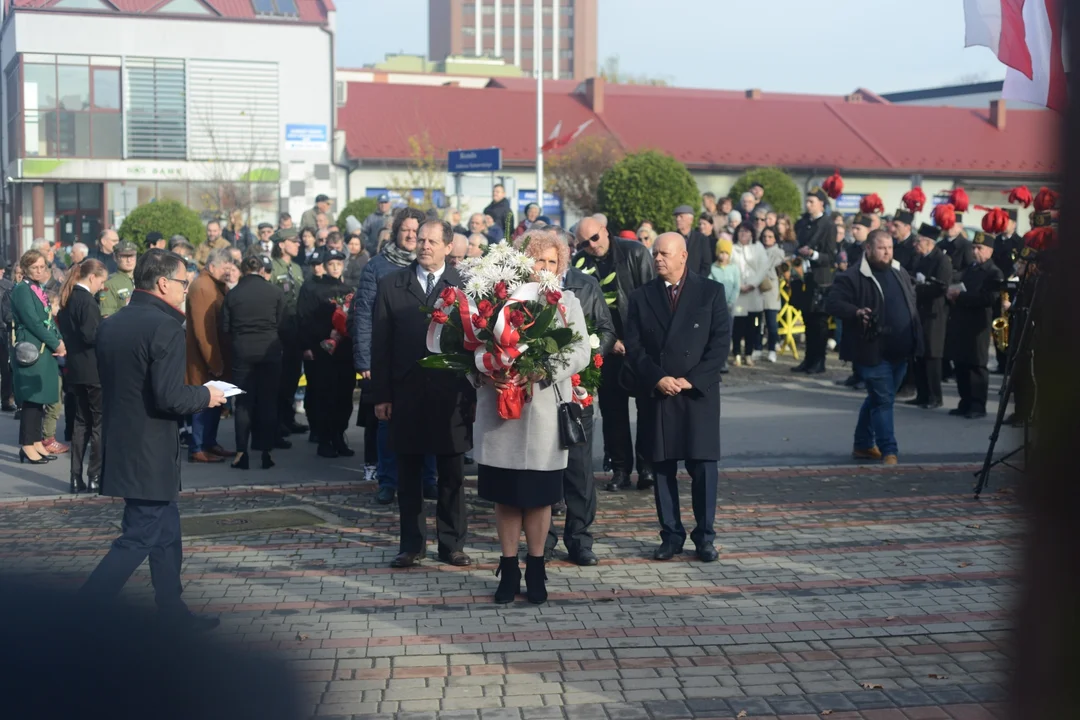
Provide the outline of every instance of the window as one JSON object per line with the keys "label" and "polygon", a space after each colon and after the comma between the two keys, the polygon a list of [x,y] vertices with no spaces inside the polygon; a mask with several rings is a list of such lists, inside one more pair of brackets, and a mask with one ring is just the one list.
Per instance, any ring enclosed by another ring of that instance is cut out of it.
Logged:
{"label": "window", "polygon": [[184,60],[129,58],[127,62],[126,79],[128,88],[127,129],[127,148],[129,157],[157,159],[186,159],[187,152],[186,93]]}
{"label": "window", "polygon": [[[21,127],[21,153],[13,152],[12,157],[49,157],[122,158],[121,93],[119,72],[114,59],[59,55],[55,57],[33,57],[34,62],[25,62],[22,66],[22,102],[9,106],[21,108],[20,117],[9,118],[9,132],[16,135]],[[19,86],[17,73],[9,77],[9,88]],[[12,149],[18,150],[20,144],[13,140]]]}
{"label": "window", "polygon": [[297,17],[298,11],[294,0],[252,0],[252,4],[257,16],[274,16]]}
{"label": "window", "polygon": [[483,15],[494,15],[494,6],[492,5],[482,4],[481,11]]}

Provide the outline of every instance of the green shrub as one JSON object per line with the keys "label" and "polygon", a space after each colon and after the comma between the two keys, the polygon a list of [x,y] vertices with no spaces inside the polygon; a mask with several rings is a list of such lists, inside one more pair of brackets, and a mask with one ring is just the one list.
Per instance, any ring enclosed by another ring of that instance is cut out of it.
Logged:
{"label": "green shrub", "polygon": [[337,226],[344,234],[346,226],[346,217],[352,216],[362,223],[370,214],[377,211],[377,202],[376,198],[368,197],[363,197],[351,201],[340,212],[337,219]]}
{"label": "green shrub", "polygon": [[157,231],[167,239],[174,235],[183,235],[193,246],[197,246],[206,240],[205,228],[198,213],[177,201],[167,200],[159,200],[138,207],[126,216],[118,231],[119,238],[138,244],[140,250],[145,250],[145,237],[148,232]]}
{"label": "green shrub", "polygon": [[763,167],[749,170],[735,181],[729,193],[735,208],[739,209],[739,200],[742,194],[748,191],[753,183],[760,183],[765,191],[763,201],[772,207],[777,213],[786,213],[794,219],[803,213],[803,201],[802,194],[798,186],[790,176],[780,169],[772,167]]}
{"label": "green shrub", "polygon": [[634,230],[646,219],[651,221],[658,233],[675,230],[673,211],[679,205],[691,205],[696,214],[700,206],[700,196],[697,184],[685,165],[668,155],[650,150],[628,155],[603,174],[598,187],[598,200],[601,211],[608,217],[610,234],[614,235],[624,229]]}

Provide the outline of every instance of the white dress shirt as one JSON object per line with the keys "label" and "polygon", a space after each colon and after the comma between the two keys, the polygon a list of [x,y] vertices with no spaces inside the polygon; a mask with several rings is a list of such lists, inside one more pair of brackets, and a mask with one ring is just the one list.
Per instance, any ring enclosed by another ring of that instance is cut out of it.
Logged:
{"label": "white dress shirt", "polygon": [[417,275],[422,291],[426,292],[427,284],[427,277],[429,273],[434,274],[434,282],[433,287],[438,285],[441,278],[445,271],[446,267],[445,263],[439,269],[431,271],[426,270],[417,263]]}

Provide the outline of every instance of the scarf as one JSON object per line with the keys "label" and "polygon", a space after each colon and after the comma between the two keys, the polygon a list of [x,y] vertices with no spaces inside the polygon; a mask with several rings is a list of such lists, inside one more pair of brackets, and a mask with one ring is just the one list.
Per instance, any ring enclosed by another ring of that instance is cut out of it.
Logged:
{"label": "scarf", "polygon": [[36,283],[29,280],[24,281],[29,285],[36,296],[42,303],[46,309],[50,308],[50,302],[42,287]]}
{"label": "scarf", "polygon": [[390,262],[394,265],[400,267],[405,267],[415,260],[416,256],[414,252],[410,252],[403,249],[398,246],[393,242],[387,242],[383,249],[381,254]]}

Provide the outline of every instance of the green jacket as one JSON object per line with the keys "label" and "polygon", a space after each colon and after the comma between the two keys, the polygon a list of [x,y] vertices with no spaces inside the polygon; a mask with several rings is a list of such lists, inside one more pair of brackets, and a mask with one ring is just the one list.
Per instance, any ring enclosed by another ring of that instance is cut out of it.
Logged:
{"label": "green jacket", "polygon": [[58,403],[60,399],[60,382],[58,361],[52,354],[59,346],[62,340],[49,310],[34,293],[29,281],[24,281],[17,284],[10,294],[10,301],[13,319],[15,343],[28,342],[39,348],[40,358],[30,367],[21,367],[14,360],[14,353],[10,353],[14,391],[17,403],[29,402],[45,405]]}
{"label": "green jacket", "polygon": [[303,274],[300,266],[295,259],[291,262],[286,262],[280,258],[273,258],[272,263],[272,275],[271,282],[283,291],[285,304],[285,314],[278,333],[286,340],[295,338],[298,329],[296,325],[296,309],[300,288],[304,281]]}
{"label": "green jacket", "polygon": [[134,290],[133,279],[124,272],[116,272],[109,277],[104,286],[100,299],[101,314],[103,318],[114,314],[127,305]]}

